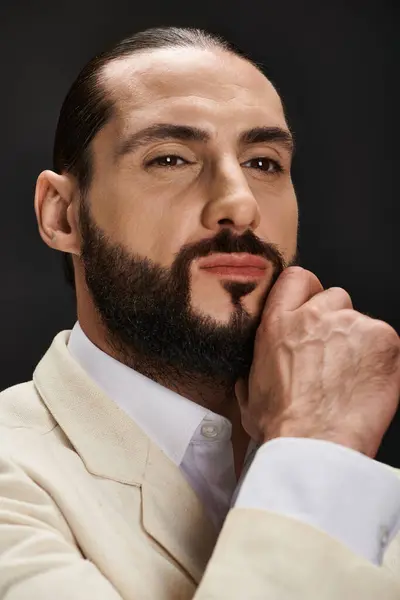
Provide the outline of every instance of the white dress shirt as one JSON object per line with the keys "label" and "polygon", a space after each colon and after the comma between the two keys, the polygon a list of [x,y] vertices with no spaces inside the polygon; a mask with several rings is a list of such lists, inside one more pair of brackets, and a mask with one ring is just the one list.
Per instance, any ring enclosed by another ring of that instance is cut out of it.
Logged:
{"label": "white dress shirt", "polygon": [[220,529],[231,506],[273,511],[310,524],[342,542],[354,551],[376,564],[381,564],[383,554],[387,546],[400,529],[400,479],[391,468],[365,456],[358,452],[328,441],[300,438],[277,438],[266,443],[257,449],[251,442],[240,481],[236,480],[231,439],[231,424],[229,420],[185,398],[119,362],[101,350],[90,341],[76,321],[71,333],[68,346],[70,352],[96,384],[131,417],[180,469],[203,503],[216,527]]}

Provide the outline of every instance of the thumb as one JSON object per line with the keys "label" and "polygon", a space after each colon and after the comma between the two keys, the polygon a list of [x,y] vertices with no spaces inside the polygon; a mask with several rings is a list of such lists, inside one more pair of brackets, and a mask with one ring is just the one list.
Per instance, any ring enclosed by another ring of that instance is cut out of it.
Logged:
{"label": "thumb", "polygon": [[240,407],[243,407],[247,405],[248,401],[248,382],[247,378],[241,378],[236,382],[235,387],[235,394]]}
{"label": "thumb", "polygon": [[256,443],[261,444],[263,439],[262,433],[261,432],[249,409],[248,398],[249,398],[248,389],[248,378],[242,378],[237,381],[235,385],[235,392],[241,414],[241,418],[242,426],[252,440],[256,441]]}
{"label": "thumb", "polygon": [[278,310],[280,312],[293,311],[299,308],[314,296],[324,290],[323,286],[315,274],[310,271],[297,266],[287,268],[283,271],[272,288],[268,296],[264,309],[264,313]]}

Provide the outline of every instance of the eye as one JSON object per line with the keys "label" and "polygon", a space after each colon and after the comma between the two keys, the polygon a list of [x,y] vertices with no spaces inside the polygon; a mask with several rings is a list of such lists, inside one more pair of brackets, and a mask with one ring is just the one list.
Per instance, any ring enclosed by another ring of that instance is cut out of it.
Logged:
{"label": "eye", "polygon": [[[153,158],[150,161],[146,163],[146,167],[156,166],[157,167],[166,167],[173,168],[182,166],[182,164],[190,164],[186,160],[176,155],[164,155]],[[179,163],[180,160],[180,165]]]}
{"label": "eye", "polygon": [[277,161],[267,157],[257,157],[250,160],[243,164],[246,165],[252,163],[249,168],[254,168],[268,174],[277,174],[283,172],[283,169],[280,163]]}

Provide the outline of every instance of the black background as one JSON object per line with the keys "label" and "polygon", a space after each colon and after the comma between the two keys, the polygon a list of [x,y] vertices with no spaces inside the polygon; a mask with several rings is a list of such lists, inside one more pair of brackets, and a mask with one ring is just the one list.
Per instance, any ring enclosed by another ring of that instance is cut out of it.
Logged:
{"label": "black background", "polygon": [[[325,287],[343,286],[351,295],[356,309],[386,321],[400,331],[397,215],[399,158],[397,132],[398,103],[395,94],[399,73],[396,49],[398,21],[395,17],[395,2],[380,1],[264,0],[249,2],[136,2],[71,0],[63,3],[18,2],[0,7],[0,37],[2,142],[0,152],[1,215],[0,226],[1,284],[1,314],[0,389],[31,378],[33,370],[58,331],[72,328],[76,318],[74,297],[64,281],[61,265],[61,254],[46,247],[38,233],[33,204],[35,180],[42,169],[51,168],[52,141],[60,107],[67,90],[83,65],[95,54],[122,37],[148,27],[166,25],[201,27],[224,35],[262,63],[284,99],[298,148],[292,171],[300,207],[300,249],[302,265],[315,272]],[[400,418],[397,414],[379,452],[378,459],[400,468],[399,444]]]}

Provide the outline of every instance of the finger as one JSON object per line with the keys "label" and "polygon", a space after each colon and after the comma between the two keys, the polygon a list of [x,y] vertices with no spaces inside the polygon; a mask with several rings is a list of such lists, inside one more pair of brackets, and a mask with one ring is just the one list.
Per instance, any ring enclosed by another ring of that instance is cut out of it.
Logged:
{"label": "finger", "polygon": [[297,309],[314,296],[319,293],[324,289],[320,281],[312,272],[297,266],[285,269],[281,274],[272,288],[270,292],[264,308],[264,313],[293,311]]}
{"label": "finger", "polygon": [[348,309],[353,309],[353,304],[350,296],[347,291],[339,287],[332,287],[316,295],[304,304],[304,307],[313,307],[318,308],[321,312]]}
{"label": "finger", "polygon": [[241,405],[242,407],[246,405],[248,400],[248,382],[247,378],[241,378],[236,382],[235,387],[235,394],[240,407]]}

